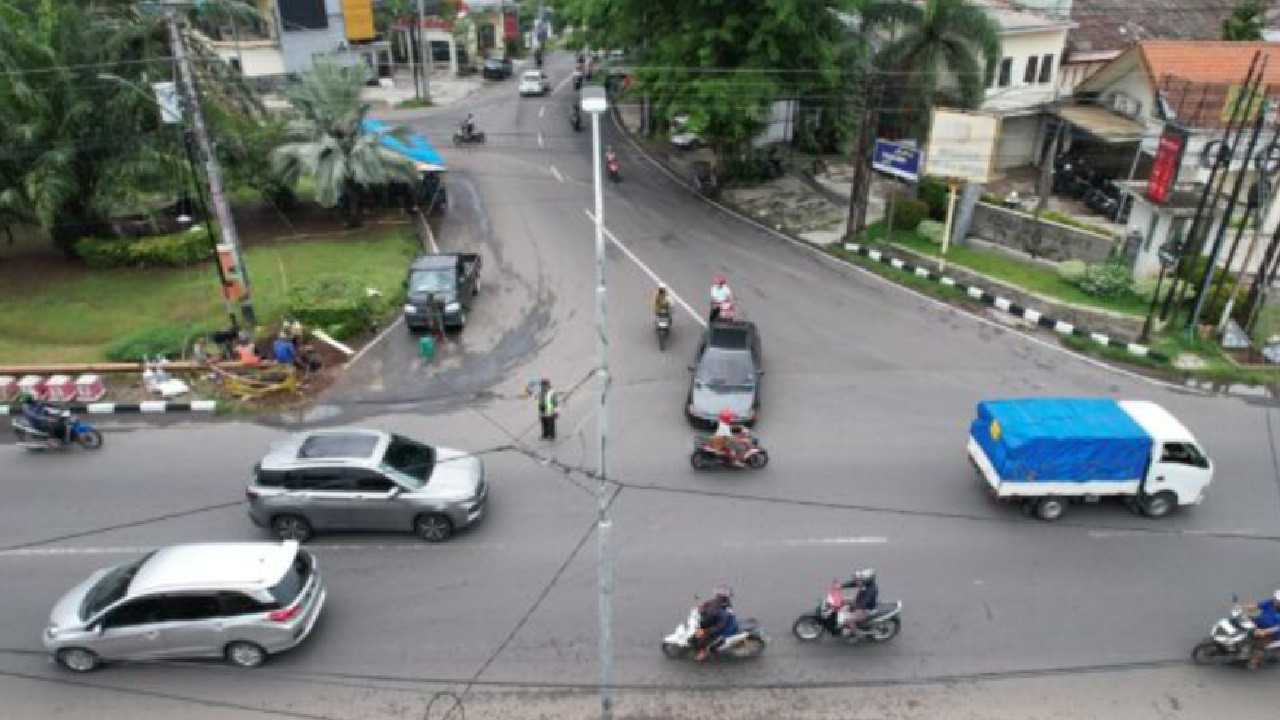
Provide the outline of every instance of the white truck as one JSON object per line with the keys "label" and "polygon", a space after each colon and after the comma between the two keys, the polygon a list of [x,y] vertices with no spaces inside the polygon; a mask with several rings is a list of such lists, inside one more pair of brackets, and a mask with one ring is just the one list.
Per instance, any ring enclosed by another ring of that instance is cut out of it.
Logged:
{"label": "white truck", "polygon": [[1213,463],[1186,427],[1164,408],[1148,401],[1119,401],[1107,398],[1022,398],[978,402],[968,441],[968,457],[996,498],[1022,502],[1027,511],[1046,521],[1062,517],[1069,503],[1112,497],[1123,499],[1133,510],[1149,517],[1162,517],[1180,505],[1196,505],[1202,501],[1213,474]]}

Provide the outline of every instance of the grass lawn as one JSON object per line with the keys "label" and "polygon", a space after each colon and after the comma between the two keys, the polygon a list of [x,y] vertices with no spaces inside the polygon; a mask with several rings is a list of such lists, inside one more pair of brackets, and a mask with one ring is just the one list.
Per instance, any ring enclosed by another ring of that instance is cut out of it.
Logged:
{"label": "grass lawn", "polygon": [[[1147,303],[1136,295],[1121,299],[1103,299],[1086,294],[1074,285],[1060,278],[1055,271],[997,252],[953,244],[948,247],[947,262],[1005,281],[1015,286],[1068,303],[1132,315],[1145,315]],[[938,257],[940,246],[914,232],[895,231],[887,241],[930,257]],[[875,226],[866,233],[870,237],[883,241],[883,230]]]}
{"label": "grass lawn", "polygon": [[[90,362],[104,360],[103,345],[122,335],[154,327],[189,324],[193,330],[225,326],[226,320],[213,261],[182,269],[124,270],[89,270],[42,258],[34,267],[16,260],[0,264],[0,342],[0,363],[15,364]],[[366,229],[343,239],[291,241],[248,248],[244,251],[260,322],[271,322],[285,311],[287,288],[317,274],[338,273],[351,276],[389,296],[395,293],[403,280],[406,264],[416,250],[409,230]]]}

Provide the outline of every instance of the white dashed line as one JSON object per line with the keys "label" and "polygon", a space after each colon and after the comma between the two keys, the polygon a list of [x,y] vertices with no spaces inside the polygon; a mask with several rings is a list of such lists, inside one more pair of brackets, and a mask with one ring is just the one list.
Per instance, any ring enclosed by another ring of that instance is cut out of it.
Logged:
{"label": "white dashed line", "polygon": [[[653,282],[661,284],[666,283],[662,279],[638,258],[632,251],[619,241],[615,235],[606,227],[603,230],[604,235],[618,248],[638,267],[651,278]],[[700,326],[706,327],[706,320],[668,285],[668,292]],[[584,211],[588,218],[594,222],[594,215],[589,209]]]}
{"label": "white dashed line", "polygon": [[722,541],[722,547],[748,548],[771,547],[828,546],[862,545],[867,544],[887,544],[888,538],[880,536],[853,536],[847,537],[809,538],[770,540],[744,541]]}
{"label": "white dashed line", "polygon": [[[0,558],[71,556],[127,555],[141,555],[151,551],[155,547],[123,547],[41,547],[23,548],[0,551]],[[308,544],[307,549],[318,554],[333,552],[359,552],[363,551],[380,552],[411,551],[410,552],[435,551],[439,546],[416,542],[389,544]],[[463,547],[488,550],[503,549],[508,546],[494,543],[450,543],[450,547]]]}
{"label": "white dashed line", "polygon": [[542,134],[543,133],[538,133],[537,139],[539,147],[544,147],[544,138]]}
{"label": "white dashed line", "polygon": [[551,172],[560,183],[565,183],[564,179],[561,175],[557,168],[553,164],[550,168]]}
{"label": "white dashed line", "polygon": [[541,106],[540,106],[538,114],[539,118],[543,117],[545,112],[545,105]]}

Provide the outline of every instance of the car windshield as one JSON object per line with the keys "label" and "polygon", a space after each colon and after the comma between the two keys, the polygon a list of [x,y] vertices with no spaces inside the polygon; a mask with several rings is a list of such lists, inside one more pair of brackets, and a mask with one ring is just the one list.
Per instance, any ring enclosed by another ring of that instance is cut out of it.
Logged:
{"label": "car windshield", "polygon": [[450,293],[456,290],[456,274],[446,269],[426,269],[424,270],[415,270],[410,274],[408,290],[412,293]]}
{"label": "car windshield", "polygon": [[154,551],[136,562],[115,567],[106,573],[86,594],[78,614],[82,620],[87,620],[123,598],[139,568],[151,558]]}
{"label": "car windshield", "polygon": [[540,80],[541,76],[535,72],[527,73],[523,76],[525,81],[535,82]]}
{"label": "car windshield", "polygon": [[755,371],[754,364],[749,353],[740,351],[728,351],[712,348],[707,350],[697,368],[695,380],[698,384],[712,390],[723,391],[749,391],[755,388]]}
{"label": "car windshield", "polygon": [[435,466],[436,453],[434,448],[397,435],[393,435],[381,464],[383,470],[393,474],[399,482],[413,489],[419,489],[426,484]]}

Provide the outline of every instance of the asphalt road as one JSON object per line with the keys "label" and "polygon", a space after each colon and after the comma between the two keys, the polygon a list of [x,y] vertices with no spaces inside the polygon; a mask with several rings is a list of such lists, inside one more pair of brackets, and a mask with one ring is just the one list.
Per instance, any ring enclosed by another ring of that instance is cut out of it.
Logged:
{"label": "asphalt road", "polygon": [[[838,265],[709,207],[652,167],[606,122],[604,136],[622,155],[623,182],[605,188],[605,223],[609,230],[610,474],[622,485],[614,500],[616,677],[623,714],[635,717],[1085,718],[1254,717],[1274,706],[1274,675],[1187,667],[1189,649],[1227,607],[1232,592],[1256,597],[1280,583],[1280,481],[1274,449],[1279,421],[1272,405],[1174,390],[1111,370]],[[117,666],[85,678],[59,671],[39,651],[39,635],[52,600],[92,569],[177,541],[263,538],[244,516],[243,483],[269,442],[291,428],[228,422],[111,433],[101,453],[36,456],[5,445],[0,484],[0,718],[44,718],[90,708],[98,718],[443,718],[441,700],[424,716],[434,691],[464,692],[467,717],[584,717],[595,709],[589,686],[596,679],[595,501],[586,471],[594,466],[592,199],[589,132],[574,133],[566,120],[572,89],[519,101],[510,80],[477,96],[478,120],[490,139],[484,147],[447,148],[452,206],[436,227],[442,248],[474,248],[485,255],[483,290],[469,327],[427,365],[402,327],[392,327],[309,420],[393,428],[447,446],[485,452],[493,511],[481,525],[439,548],[397,536],[328,536],[313,544],[331,591],[327,615],[309,642],[254,672],[234,672],[215,664]],[[1025,394],[1100,395],[1157,400],[1181,417],[1216,458],[1219,473],[1205,505],[1155,522],[1110,505],[1080,507],[1052,526],[989,502],[963,455],[966,426],[978,399]],[[762,327],[766,370],[761,433],[773,459],[764,472],[695,474],[687,465],[690,432],[681,415],[700,320],[681,312],[669,350],[657,350],[647,303],[656,275],[700,313],[711,276],[726,274],[748,316]],[[802,646],[789,636],[790,621],[816,603],[830,580],[866,564],[880,569],[883,595],[906,602],[904,633],[883,647]],[[657,647],[699,594],[721,581],[735,587],[740,614],[761,618],[772,643],[759,662],[700,668],[664,659]],[[557,444],[536,440],[534,407],[518,393],[529,379],[546,375],[570,393]],[[443,145],[460,110],[429,113],[415,123]],[[567,78],[567,57],[551,65],[553,82]]]}

